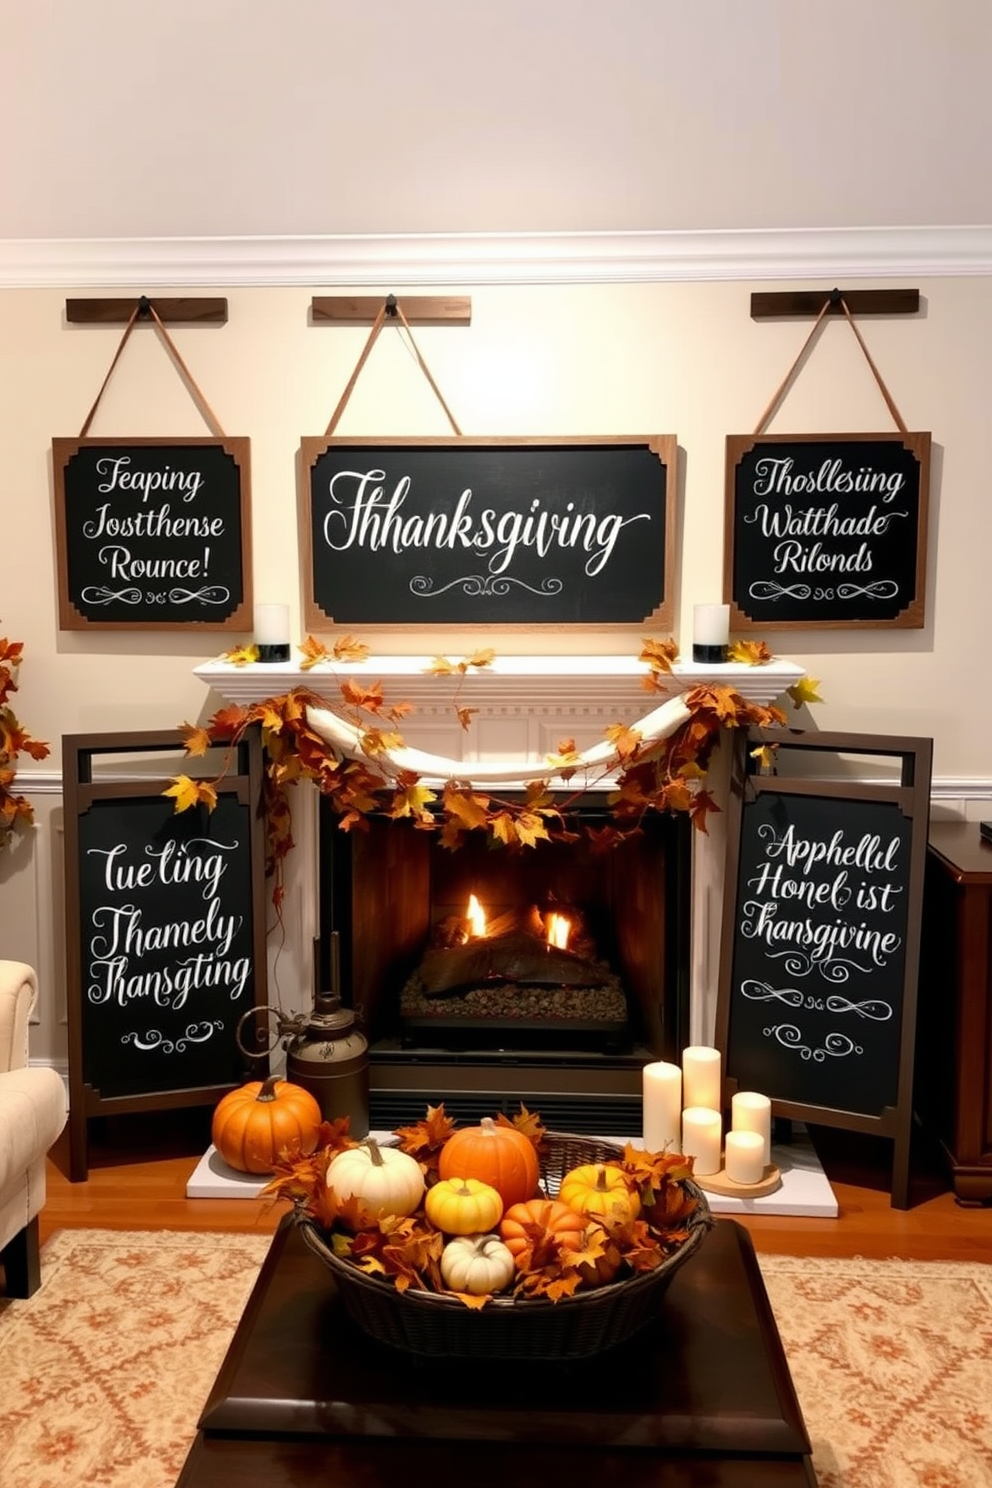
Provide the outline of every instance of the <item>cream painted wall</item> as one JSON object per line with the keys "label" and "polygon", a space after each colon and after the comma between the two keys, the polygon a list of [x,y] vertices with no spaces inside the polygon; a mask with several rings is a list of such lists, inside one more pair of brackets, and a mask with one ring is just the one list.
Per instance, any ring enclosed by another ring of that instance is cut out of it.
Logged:
{"label": "cream painted wall", "polygon": [[[680,447],[679,633],[687,639],[693,602],[719,597],[722,573],[724,436],[751,430],[808,333],[803,322],[751,322],[748,283],[474,288],[471,326],[417,330],[417,343],[465,434],[677,434]],[[3,524],[0,632],[26,643],[16,710],[29,731],[53,744],[52,759],[18,777],[39,811],[36,837],[0,862],[0,900],[4,953],[40,963],[49,986],[61,988],[59,747],[62,733],[165,728],[207,717],[219,703],[192,674],[192,667],[231,644],[182,634],[60,632],[57,625],[50,455],[51,437],[77,434],[116,349],[120,329],[66,326],[63,313],[67,289],[0,292],[0,510]],[[778,632],[768,641],[821,680],[824,702],[809,721],[817,728],[933,736],[941,809],[973,815],[991,811],[992,765],[987,754],[992,700],[984,683],[990,614],[988,556],[992,546],[992,506],[987,491],[992,452],[988,415],[988,348],[992,343],[992,280],[956,278],[920,282],[925,307],[919,318],[862,322],[863,335],[909,428],[932,431],[934,448],[926,628],[912,631]],[[322,433],[358,356],[368,331],[308,325],[309,291],[293,288],[233,289],[224,328],[175,328],[173,339],[226,432],[251,437],[256,598],[288,599],[300,635],[295,461],[301,435]],[[892,427],[883,401],[847,325],[828,324],[771,427],[779,431],[879,431]],[[152,328],[134,333],[90,431],[108,436],[201,434],[204,423]],[[399,333],[382,335],[338,429],[341,434],[444,434],[447,420]],[[424,634],[365,633],[373,649],[464,653],[479,644],[479,634]],[[485,640],[503,651],[589,650],[589,636],[535,634]],[[60,989],[44,1011],[36,1056],[62,1060],[65,1046]],[[599,651],[636,651],[642,631],[599,637]]]}

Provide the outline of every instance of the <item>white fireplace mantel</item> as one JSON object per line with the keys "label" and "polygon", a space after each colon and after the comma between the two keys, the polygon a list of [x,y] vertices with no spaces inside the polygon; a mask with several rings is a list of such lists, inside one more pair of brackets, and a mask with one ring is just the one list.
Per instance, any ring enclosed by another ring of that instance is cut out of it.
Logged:
{"label": "white fireplace mantel", "polygon": [[[299,688],[309,689],[333,706],[341,703],[340,683],[347,678],[382,684],[387,703],[410,702],[414,711],[400,725],[407,742],[467,761],[519,757],[537,760],[554,751],[563,732],[575,738],[580,749],[602,738],[606,728],[616,723],[634,724],[661,700],[700,685],[730,685],[751,703],[770,704],[805,675],[803,667],[778,657],[762,665],[676,663],[670,676],[658,678],[665,686],[664,694],[644,689],[651,669],[631,655],[517,655],[496,657],[489,665],[454,675],[432,672],[430,655],[379,655],[358,662],[322,663],[304,671],[298,661],[238,665],[218,659],[197,666],[194,673],[227,702],[243,706]],[[477,710],[467,731],[457,721],[455,706]]]}

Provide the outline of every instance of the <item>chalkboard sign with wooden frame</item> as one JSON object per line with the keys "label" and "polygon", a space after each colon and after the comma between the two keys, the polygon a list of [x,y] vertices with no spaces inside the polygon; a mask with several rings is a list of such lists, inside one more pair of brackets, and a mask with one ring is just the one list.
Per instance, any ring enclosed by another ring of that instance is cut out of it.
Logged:
{"label": "chalkboard sign with wooden frame", "polygon": [[726,439],[726,472],[724,597],[731,605],[731,629],[923,627],[924,623],[931,439],[928,433],[732,435]]}
{"label": "chalkboard sign with wooden frame", "polygon": [[261,746],[254,730],[237,747],[236,765],[217,788],[216,809],[197,806],[177,814],[172,798],[162,795],[173,775],[192,771],[178,732],[72,735],[63,738],[66,884],[66,942],[70,1099],[70,1167],[73,1182],[87,1177],[87,1120],[99,1116],[213,1104],[249,1074],[236,1038],[237,1023],[248,1010],[266,1003],[266,948]]}
{"label": "chalkboard sign with wooden frame", "polygon": [[[728,824],[728,848],[716,1037],[724,1059],[726,1102],[738,1088],[767,1095],[777,1115],[889,1137],[894,1141],[892,1203],[907,1208],[920,927],[928,822],[932,743],[928,739],[773,730],[748,730],[737,740]],[[775,775],[754,774],[752,750],[774,745]]]}
{"label": "chalkboard sign with wooden frame", "polygon": [[305,627],[314,632],[336,625],[417,628],[444,625],[533,629],[540,626],[672,628],[678,444],[674,435],[623,438],[495,438],[377,439],[303,438],[301,446],[301,522]]}
{"label": "chalkboard sign with wooden frame", "polygon": [[251,631],[252,622],[249,440],[243,437],[168,439],[54,438],[52,445],[60,627],[65,630],[89,629],[166,630],[186,629]]}

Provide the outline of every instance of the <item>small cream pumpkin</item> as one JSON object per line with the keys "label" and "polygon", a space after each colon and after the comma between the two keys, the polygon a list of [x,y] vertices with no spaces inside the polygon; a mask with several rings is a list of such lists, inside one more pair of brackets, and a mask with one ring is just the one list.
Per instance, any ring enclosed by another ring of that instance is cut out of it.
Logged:
{"label": "small cream pumpkin", "polygon": [[423,1173],[417,1160],[398,1148],[381,1146],[372,1138],[368,1138],[357,1146],[338,1153],[328,1165],[325,1183],[336,1199],[342,1202],[350,1198],[356,1199],[374,1220],[386,1216],[408,1217],[416,1209],[423,1195],[425,1183]]}
{"label": "small cream pumpkin", "polygon": [[515,1268],[514,1257],[495,1233],[458,1236],[447,1243],[441,1255],[440,1266],[442,1278],[450,1290],[478,1296],[503,1290],[513,1279]]}

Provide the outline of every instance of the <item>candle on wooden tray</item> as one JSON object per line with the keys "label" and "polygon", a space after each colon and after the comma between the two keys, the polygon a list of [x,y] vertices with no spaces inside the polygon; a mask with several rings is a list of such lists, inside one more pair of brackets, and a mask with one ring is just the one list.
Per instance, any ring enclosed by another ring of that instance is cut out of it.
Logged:
{"label": "candle on wooden tray", "polygon": [[688,1107],[682,1111],[682,1153],[695,1159],[693,1167],[694,1174],[702,1176],[719,1173],[721,1166],[722,1130],[722,1117],[718,1111],[701,1107]]}
{"label": "candle on wooden tray", "polygon": [[731,1126],[734,1131],[747,1131],[759,1133],[763,1140],[763,1161],[766,1166],[771,1162],[771,1102],[767,1096],[753,1091],[743,1091],[733,1094],[731,1102]]}
{"label": "candle on wooden tray", "polygon": [[721,1082],[721,1053],[713,1047],[696,1045],[686,1047],[682,1053],[683,1102],[686,1107],[705,1107],[721,1111],[723,1106]]}
{"label": "candle on wooden tray", "polygon": [[289,661],[290,655],[289,604],[261,603],[254,606],[253,627],[253,637],[261,661]]}
{"label": "candle on wooden tray", "polygon": [[726,661],[726,654],[729,637],[729,604],[696,604],[693,613],[693,660],[698,663],[722,663]]}
{"label": "candle on wooden tray", "polygon": [[760,1132],[748,1130],[732,1130],[726,1133],[724,1163],[726,1178],[746,1186],[760,1183],[765,1173],[764,1146]]}
{"label": "candle on wooden tray", "polygon": [[681,1134],[680,1130],[682,1103],[682,1072],[678,1065],[657,1060],[644,1066],[642,1072],[643,1140],[645,1150],[659,1152],[665,1149],[677,1150]]}

